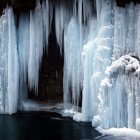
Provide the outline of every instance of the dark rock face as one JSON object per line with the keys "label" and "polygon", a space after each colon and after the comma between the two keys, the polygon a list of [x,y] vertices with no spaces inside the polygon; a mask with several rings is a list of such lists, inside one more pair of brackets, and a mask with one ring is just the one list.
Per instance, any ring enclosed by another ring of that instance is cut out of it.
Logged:
{"label": "dark rock face", "polygon": [[16,10],[16,12],[20,11],[23,12],[21,11],[26,11],[32,9],[34,9],[36,4],[36,1],[34,0],[0,0],[0,13],[2,13],[3,9],[7,6],[12,6],[15,12]]}
{"label": "dark rock face", "polygon": [[53,21],[52,30],[50,35],[49,37],[49,41],[48,52],[44,54],[40,71],[39,87],[39,91],[40,95],[39,96],[44,98],[45,95],[45,99],[56,102],[62,101],[63,99],[63,56],[61,56],[59,47],[57,43],[55,34],[54,19]]}
{"label": "dark rock face", "polygon": [[36,4],[35,1],[36,0],[13,0],[12,3],[9,4],[12,5],[15,11],[17,12],[18,11],[22,12],[23,11],[27,11],[31,9],[34,9]]}
{"label": "dark rock face", "polygon": [[134,2],[136,5],[136,3],[140,3],[140,0],[116,0],[118,6],[125,6],[125,4],[132,2]]}

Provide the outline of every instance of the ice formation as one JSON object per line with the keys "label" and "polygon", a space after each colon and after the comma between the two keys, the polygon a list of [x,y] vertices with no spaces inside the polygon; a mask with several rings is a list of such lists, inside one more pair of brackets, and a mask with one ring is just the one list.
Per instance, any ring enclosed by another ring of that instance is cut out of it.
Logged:
{"label": "ice formation", "polygon": [[73,112],[77,111],[75,106],[78,106],[81,99],[81,92],[82,94],[82,107],[81,112],[77,112],[74,116],[74,120],[87,122],[88,121],[92,121],[92,125],[100,128],[107,129],[114,127],[119,128],[127,127],[128,128],[140,130],[140,87],[139,83],[140,73],[140,32],[139,28],[140,24],[140,4],[134,5],[133,3],[127,4],[124,8],[116,6],[115,0],[98,0],[94,1],[86,0],[75,0],[68,5],[58,2],[56,4],[52,3],[47,0],[42,2],[41,4],[39,0],[37,2],[36,8],[28,13],[20,15],[18,26],[15,25],[15,18],[11,8],[6,8],[4,13],[0,20],[0,101],[0,113],[8,113],[10,114],[16,112],[18,108],[22,107],[22,103],[23,99],[27,98],[27,88],[35,89],[37,94],[38,88],[39,68],[42,58],[43,52],[47,50],[49,34],[51,30],[52,23],[54,20],[55,28],[56,38],[60,48],[61,55],[64,55],[64,77],[63,81],[65,110],[70,103],[73,104]]}
{"label": "ice formation", "polygon": [[42,59],[43,51],[47,50],[48,42],[48,38],[50,31],[52,19],[52,9],[51,4],[49,8],[49,4],[47,0],[42,4],[38,1],[37,0],[37,5],[35,9],[36,10],[31,10],[30,13],[26,14],[22,14],[20,15],[18,27],[16,27],[15,22],[16,16],[15,18],[13,13],[12,8],[6,8],[3,15],[0,19],[0,38],[1,42],[0,43],[1,49],[0,54],[1,52],[1,75],[0,73],[1,78],[1,82],[0,107],[0,112],[3,113],[9,113],[9,114],[13,113],[17,111],[17,109],[21,107],[21,103],[23,99],[27,98],[27,82],[30,89],[35,89],[37,94],[38,89],[39,67]]}
{"label": "ice formation", "polygon": [[10,114],[17,111],[18,99],[17,101],[18,95],[18,89],[19,71],[19,67],[18,58],[17,45],[16,30],[13,11],[11,8],[6,8],[4,12],[6,13],[1,17],[0,22],[0,54],[1,52],[0,58],[1,56],[0,63],[0,88],[0,113],[8,113]]}
{"label": "ice formation", "polygon": [[[106,70],[106,76],[101,82],[100,90],[99,95],[99,103],[100,109],[98,109],[98,112],[101,118],[100,117],[102,127],[107,128],[117,127],[118,128],[126,127],[131,128],[137,128],[138,131],[138,129],[139,121],[136,119],[139,119],[139,94],[138,90],[139,84],[139,73],[140,63],[138,59],[134,57],[131,53],[130,55],[126,55],[121,57],[117,60],[113,62],[111,66],[109,66]],[[106,118],[107,120],[108,118],[112,119],[110,123],[106,122]],[[105,98],[107,100],[102,100]],[[117,112],[113,111],[117,110]],[[116,114],[114,117],[114,113]]]}
{"label": "ice formation", "polygon": [[139,90],[139,70],[140,66],[138,50],[139,27],[139,5],[134,6],[132,3],[124,8],[117,7],[114,2],[109,0],[105,1],[101,0],[102,1],[96,1],[97,15],[97,30],[94,31],[98,33],[95,38],[94,38],[86,44],[83,50],[84,58],[84,67],[83,92],[82,111],[80,114],[78,113],[74,116],[74,120],[81,121],[92,121],[92,126],[107,129],[114,127],[117,128],[121,128],[126,127],[139,130],[140,105]]}

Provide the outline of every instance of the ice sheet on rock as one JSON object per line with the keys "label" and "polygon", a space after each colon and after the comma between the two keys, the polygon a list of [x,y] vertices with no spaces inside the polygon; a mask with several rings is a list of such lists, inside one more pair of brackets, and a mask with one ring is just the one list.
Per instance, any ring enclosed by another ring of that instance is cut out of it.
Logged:
{"label": "ice sheet on rock", "polygon": [[92,65],[93,61],[93,58],[95,54],[96,46],[95,40],[92,41],[87,43],[84,47],[83,53],[85,54],[84,57],[84,64],[83,68],[84,66],[83,73],[84,76],[83,81],[83,93],[82,108],[82,114],[83,120],[87,120],[88,121],[92,119],[93,111],[92,103],[93,101],[93,96],[91,92],[91,78],[93,69]]}
{"label": "ice sheet on rock", "polygon": [[92,40],[92,44],[90,43],[88,44],[87,42],[87,48],[91,48],[86,50],[89,50],[85,52],[84,70],[84,75],[83,92],[82,111],[82,115],[84,119],[84,120],[91,121],[93,116],[97,114],[98,100],[98,96],[100,84],[100,80],[104,78],[104,71],[107,65],[108,66],[110,63],[110,59],[112,51],[112,49],[111,51],[113,41],[112,39],[113,35],[113,31],[112,18],[108,18],[111,16],[111,12],[112,2],[110,1],[105,1],[102,6],[102,8],[101,13],[99,18],[101,18],[100,28],[98,30],[98,25],[97,28],[97,34],[96,38]]}
{"label": "ice sheet on rock", "polygon": [[[77,105],[79,100],[80,86],[80,63],[81,59],[80,54],[81,56],[80,45],[80,38],[79,36],[80,34],[78,22],[75,17],[72,17],[72,18],[69,24],[67,29],[65,30],[64,35],[64,47],[65,45],[64,52],[64,100],[66,103],[73,102],[75,106],[76,105]],[[71,93],[72,95],[72,96],[70,95]],[[78,65],[75,65],[76,64]]]}
{"label": "ice sheet on rock", "polygon": [[113,59],[117,59],[124,54],[125,54],[126,44],[125,45],[126,41],[126,28],[127,30],[126,26],[127,28],[126,24],[127,26],[126,21],[127,21],[126,16],[126,9],[124,8],[122,8],[115,6],[114,17],[114,41],[113,58],[111,59],[115,60]]}

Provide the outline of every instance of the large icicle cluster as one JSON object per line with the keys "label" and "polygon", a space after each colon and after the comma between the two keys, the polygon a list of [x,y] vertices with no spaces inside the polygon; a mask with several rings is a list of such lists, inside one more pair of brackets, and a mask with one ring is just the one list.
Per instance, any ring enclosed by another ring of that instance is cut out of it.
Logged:
{"label": "large icicle cluster", "polygon": [[[116,7],[115,1],[107,0],[97,0],[96,3],[96,11],[98,15],[94,16],[91,9],[94,9],[94,6],[89,3],[84,1],[75,1],[75,8],[77,4],[77,10],[73,9],[74,13],[65,23],[62,18],[58,22],[58,19],[56,22],[57,39],[60,45],[62,44],[62,39],[59,35],[64,33],[64,101],[67,103],[71,102],[75,105],[78,105],[80,95],[80,91],[82,87],[82,110],[81,114],[76,114],[74,117],[75,120],[80,121],[92,121],[93,126],[99,126],[103,128],[120,127],[126,127],[133,128],[139,130],[139,114],[140,110],[139,97],[138,91],[139,93],[139,60],[136,58],[139,58],[139,27],[140,21],[139,17],[140,11],[139,5],[134,6],[133,2],[124,8]],[[113,62],[111,61],[115,61],[112,65],[116,66],[118,69],[116,69],[117,73],[112,73],[117,77],[110,77],[106,78],[106,68]],[[118,63],[123,59],[127,61],[122,67],[122,63],[117,67],[117,63]],[[121,56],[129,53],[134,53],[133,58],[131,55],[125,56],[118,60]],[[64,13],[60,10],[65,9],[61,7],[58,11],[60,16],[63,13],[63,17],[65,17]],[[119,110],[114,117],[114,111]],[[87,11],[84,9],[90,9]],[[114,83],[110,83],[111,80]],[[119,70],[122,68],[123,67],[123,70]],[[83,80],[83,87],[82,85]]]}
{"label": "large icicle cluster", "polygon": [[[137,52],[138,48],[139,28],[138,29],[139,23],[139,5],[135,6],[131,3],[132,4],[128,5],[124,8],[114,7],[114,40],[112,57],[109,59],[114,61],[111,66],[107,68],[106,72],[107,74],[107,78],[103,79],[101,79],[100,90],[98,96],[98,105],[97,116],[93,117],[93,125],[99,124],[100,123],[101,128],[110,128],[115,127],[119,128],[126,127],[135,129],[139,130],[140,107],[139,100],[140,100],[139,95],[139,60],[138,58],[140,57],[138,53]],[[134,54],[126,55],[124,54],[128,54],[129,53],[135,53],[135,56]],[[123,55],[125,55],[124,57],[118,58]],[[110,120],[109,122],[105,120]]]}
{"label": "large icicle cluster", "polygon": [[[86,42],[88,37],[88,34],[90,30],[92,27],[88,26],[86,26],[86,19],[87,21],[90,16],[91,18],[87,23],[89,26],[91,22],[92,23],[93,23],[92,20],[93,19],[90,15],[92,14],[91,8],[95,9],[93,8],[95,7],[91,7],[90,2],[89,0],[85,2],[84,0],[79,1],[77,0],[74,1],[73,11],[72,14],[70,10],[71,15],[69,18],[69,22],[65,25],[67,25],[64,29],[64,81],[63,79],[64,85],[64,101],[66,104],[67,106],[67,103],[73,103],[75,107],[76,106],[79,104],[80,94],[82,87],[83,74],[83,70],[81,58],[81,54],[83,49],[84,42]],[[87,11],[86,7],[90,8]],[[76,7],[76,6],[78,6],[77,10]],[[83,10],[83,15],[82,16],[82,12]],[[84,4],[85,6],[84,8],[83,6]],[[89,27],[90,29],[87,28]],[[84,22],[83,20],[84,18]]]}
{"label": "large icicle cluster", "polygon": [[90,41],[85,45],[82,53],[83,69],[83,89],[82,112],[78,113],[74,116],[74,120],[81,121],[92,121],[92,125],[96,127],[98,126],[102,128],[107,129],[114,127],[119,128],[126,127],[135,129],[140,130],[140,112],[139,83],[139,47],[139,22],[140,6],[138,5],[134,6],[133,2],[124,8],[117,7],[114,1],[108,0],[96,0],[97,17],[97,21],[96,28],[92,34],[94,35]]}
{"label": "large icicle cluster", "polygon": [[52,16],[52,12],[51,5],[49,5],[48,0],[45,1],[47,2],[45,2],[41,5],[39,1],[37,1],[37,5],[35,9],[36,10],[31,10],[29,14],[22,14],[20,15],[18,27],[16,27],[15,22],[15,18],[13,13],[12,8],[6,8],[3,15],[0,19],[0,48],[1,58],[0,63],[1,67],[0,78],[0,113],[13,113],[17,111],[18,106],[19,102],[21,105],[21,100],[25,99],[27,96],[27,82],[28,80],[28,85],[30,89],[35,89],[37,94],[38,87],[39,71],[39,67],[42,59],[43,51],[43,50],[47,50],[48,42],[48,37],[50,32],[51,26]]}
{"label": "large icicle cluster", "polygon": [[[42,59],[43,51],[48,45],[48,38],[51,26],[52,15],[51,8],[49,13],[49,6],[48,1],[44,2],[42,6],[39,1],[37,1],[37,5],[35,9],[35,10],[30,11],[30,14],[28,18],[26,16],[28,15],[21,17],[19,24],[19,31],[22,31],[19,33],[19,37],[21,37],[21,40],[19,40],[19,48],[24,49],[25,56],[24,54],[22,54],[23,58],[21,58],[23,62],[24,66],[23,64],[25,83],[26,81],[26,76],[28,72],[28,79],[29,87],[35,89],[37,92],[38,88],[39,71],[39,67]],[[23,28],[24,26],[25,30],[23,32]],[[27,43],[28,44],[23,44],[23,43]],[[27,73],[26,71],[27,69]],[[26,40],[23,40],[24,39]]]}
{"label": "large icicle cluster", "polygon": [[40,1],[37,1],[37,5],[35,9],[36,10],[31,10],[30,13],[25,15],[23,14],[20,16],[18,30],[18,39],[19,37],[18,44],[19,55],[20,69],[20,98],[22,99],[26,98],[27,94],[27,86],[26,84],[28,79],[28,84],[30,89],[35,89],[37,94],[38,92],[38,86],[39,72],[39,68],[42,58],[44,49],[45,50],[47,50],[48,44],[48,39],[51,28],[52,16],[52,8],[50,4],[49,5],[48,0],[45,1],[47,2],[44,1],[41,6]]}

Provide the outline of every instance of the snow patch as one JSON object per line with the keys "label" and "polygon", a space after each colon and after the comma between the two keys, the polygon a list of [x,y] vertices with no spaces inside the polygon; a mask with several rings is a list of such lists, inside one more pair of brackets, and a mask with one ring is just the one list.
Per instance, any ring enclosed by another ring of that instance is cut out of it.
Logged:
{"label": "snow patch", "polygon": [[136,130],[125,128],[112,128],[108,130],[102,130],[97,128],[97,130],[101,133],[105,135],[110,135],[117,136],[117,137],[121,136],[125,137],[129,139],[135,139],[136,138],[138,140],[140,137],[140,132]]}

